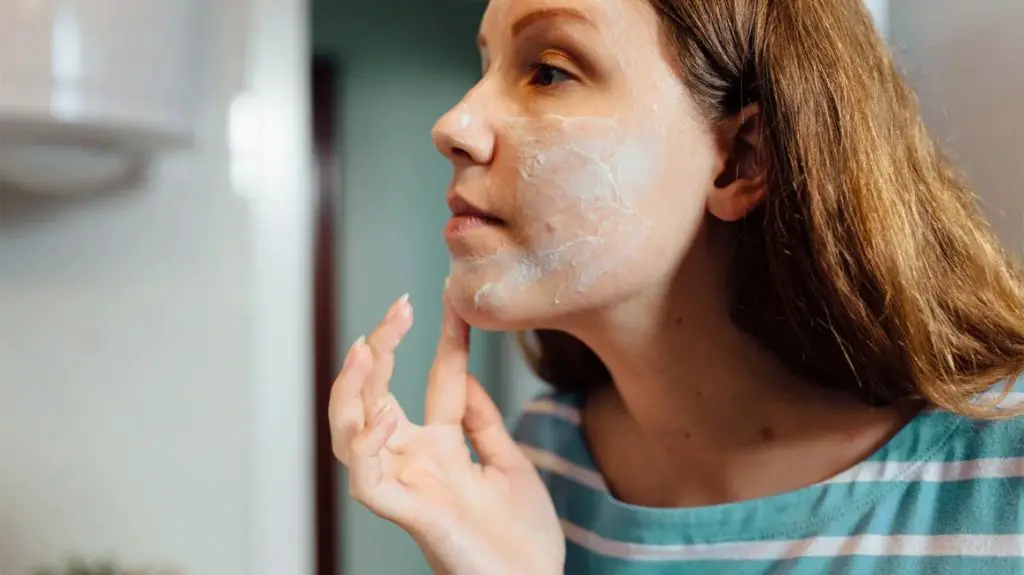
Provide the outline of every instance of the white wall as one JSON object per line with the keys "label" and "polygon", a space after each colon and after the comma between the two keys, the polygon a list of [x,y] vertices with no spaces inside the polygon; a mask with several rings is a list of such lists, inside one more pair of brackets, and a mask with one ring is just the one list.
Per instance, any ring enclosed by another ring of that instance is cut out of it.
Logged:
{"label": "white wall", "polygon": [[[60,559],[67,553],[112,554],[130,565],[171,566],[191,575],[309,574],[311,539],[307,396],[308,368],[308,161],[305,2],[291,0],[232,0],[210,3],[210,45],[206,53],[197,149],[161,162],[147,186],[129,195],[84,202],[43,202],[4,196],[0,240],[0,573],[21,575],[31,566]],[[234,93],[249,84],[264,108],[262,142],[256,160],[275,157],[272,169],[261,174],[261,186],[245,191],[264,200],[246,201],[231,188],[225,138],[228,106]]]}
{"label": "white wall", "polygon": [[899,60],[918,94],[927,123],[935,136],[977,188],[990,219],[1008,248],[1024,252],[1024,166],[1024,116],[1019,111],[1024,98],[1024,35],[1019,30],[1024,18],[1024,2],[1016,0],[898,0],[891,3],[890,37]]}
{"label": "white wall", "polygon": [[884,37],[888,37],[889,25],[890,4],[889,0],[865,0],[865,4],[872,15],[876,26]]}

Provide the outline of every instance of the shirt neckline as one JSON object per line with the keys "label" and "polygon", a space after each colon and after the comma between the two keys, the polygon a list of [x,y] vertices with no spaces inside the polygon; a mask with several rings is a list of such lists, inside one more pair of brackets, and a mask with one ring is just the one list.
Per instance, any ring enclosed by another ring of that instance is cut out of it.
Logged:
{"label": "shirt neckline", "polygon": [[[925,409],[864,460],[830,479],[805,487],[769,496],[737,502],[686,508],[657,508],[629,504],[614,497],[607,488],[596,494],[600,509],[591,513],[616,526],[616,531],[628,540],[638,542],[653,540],[685,544],[704,544],[769,539],[798,539],[816,533],[826,524],[854,511],[868,509],[888,493],[903,486],[926,461],[933,460],[963,422],[963,418],[947,412]],[[588,467],[599,473],[582,426],[582,409],[586,399],[581,394],[569,398],[581,415],[580,422],[574,426],[574,438]]]}

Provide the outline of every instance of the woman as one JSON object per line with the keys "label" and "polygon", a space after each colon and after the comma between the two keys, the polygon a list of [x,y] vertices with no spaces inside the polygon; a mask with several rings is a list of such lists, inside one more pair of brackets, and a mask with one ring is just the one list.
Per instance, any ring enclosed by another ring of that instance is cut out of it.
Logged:
{"label": "woman", "polygon": [[[481,26],[482,80],[434,128],[434,142],[455,167],[448,199],[454,215],[444,234],[453,258],[444,327],[428,385],[425,426],[412,425],[387,390],[396,346],[412,325],[412,308],[401,298],[370,338],[356,342],[335,385],[331,411],[335,453],[348,467],[354,497],[416,538],[436,572],[463,574],[632,573],[1024,573],[1024,425],[1011,383],[1024,371],[1024,282],[976,211],[973,197],[924,131],[911,92],[899,77],[860,0],[491,0]],[[536,369],[557,391],[530,405],[512,439],[483,389],[466,371],[469,327],[525,331]],[[480,464],[472,463],[464,438],[474,444]]]}

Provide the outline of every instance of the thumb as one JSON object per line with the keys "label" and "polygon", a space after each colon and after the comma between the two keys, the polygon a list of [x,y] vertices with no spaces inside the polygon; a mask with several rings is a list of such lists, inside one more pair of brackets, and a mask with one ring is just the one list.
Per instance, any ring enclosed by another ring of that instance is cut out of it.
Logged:
{"label": "thumb", "polygon": [[529,461],[518,447],[506,428],[500,412],[486,391],[476,378],[471,375],[466,376],[466,411],[462,421],[464,432],[479,456],[482,464],[505,470],[529,466]]}

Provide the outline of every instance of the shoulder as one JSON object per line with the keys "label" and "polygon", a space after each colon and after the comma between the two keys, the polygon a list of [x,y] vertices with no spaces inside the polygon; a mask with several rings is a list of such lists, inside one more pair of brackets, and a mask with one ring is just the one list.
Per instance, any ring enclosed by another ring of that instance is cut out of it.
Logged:
{"label": "shoulder", "polygon": [[[988,468],[987,473],[995,473],[1000,476],[1024,477],[1024,415],[990,420],[984,420],[961,418],[961,422],[948,445],[944,459],[948,461],[971,461],[974,468]],[[1017,381],[1003,398],[1001,394],[985,394],[1000,398],[999,408],[1019,412],[1024,406],[1024,381]],[[979,401],[992,401],[982,396]]]}
{"label": "shoulder", "polygon": [[[992,420],[974,419],[939,411],[923,414],[918,420],[918,427],[910,438],[920,442],[918,448],[903,453],[910,456],[874,462],[880,465],[875,472],[905,485],[912,497],[901,499],[900,508],[926,509],[933,524],[930,528],[936,534],[959,533],[991,533],[1017,536],[1024,531],[1024,511],[1017,505],[1010,503],[1024,498],[1024,417],[1018,416]],[[1024,391],[1019,383],[998,405],[1013,410],[1024,405]],[[933,444],[928,437],[938,439]]]}
{"label": "shoulder", "polygon": [[[892,478],[905,472],[916,479],[944,482],[1001,477],[1024,477],[1024,416],[1006,416],[994,419],[973,418],[939,409],[928,409],[923,412],[884,447],[869,458],[865,467],[876,468],[879,474]],[[976,397],[977,403],[1014,413],[1024,406],[1024,384],[1018,382]]]}
{"label": "shoulder", "polygon": [[996,389],[976,396],[973,401],[976,407],[993,410],[994,418],[977,418],[933,407],[924,409],[898,433],[854,471],[863,473],[871,480],[876,480],[875,476],[889,480],[914,475],[913,470],[930,477],[937,474],[951,477],[961,474],[965,469],[998,466],[1018,466],[1024,458],[1024,417],[1012,415],[1024,408],[1024,381],[1001,385]]}

